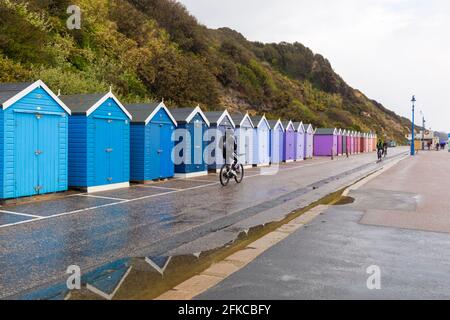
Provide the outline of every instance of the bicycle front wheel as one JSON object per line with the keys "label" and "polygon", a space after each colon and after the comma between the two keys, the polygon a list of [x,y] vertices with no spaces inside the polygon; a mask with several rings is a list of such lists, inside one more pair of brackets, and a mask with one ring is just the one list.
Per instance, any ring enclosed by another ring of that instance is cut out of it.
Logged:
{"label": "bicycle front wheel", "polygon": [[224,186],[228,185],[230,178],[229,173],[230,169],[229,165],[225,164],[226,165],[223,165],[220,171],[220,182],[222,186]]}
{"label": "bicycle front wheel", "polygon": [[236,183],[241,183],[244,177],[244,168],[242,164],[239,164],[236,168],[236,172],[235,179]]}

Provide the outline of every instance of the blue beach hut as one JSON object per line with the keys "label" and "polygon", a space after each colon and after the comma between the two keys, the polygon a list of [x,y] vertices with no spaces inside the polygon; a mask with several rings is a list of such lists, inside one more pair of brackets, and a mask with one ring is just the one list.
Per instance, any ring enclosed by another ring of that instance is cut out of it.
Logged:
{"label": "blue beach hut", "polygon": [[294,123],[295,131],[295,157],[296,161],[301,161],[305,159],[305,137],[306,131],[304,126],[302,122],[296,122]]}
{"label": "blue beach hut", "polygon": [[284,129],[283,125],[280,120],[268,120],[269,124],[271,128],[270,143],[270,150],[271,164],[278,164],[282,162],[283,156],[284,133]]}
{"label": "blue beach hut", "polygon": [[237,152],[239,156],[239,161],[243,164],[244,168],[249,168],[253,166],[253,151],[254,147],[253,138],[253,133],[254,125],[248,113],[244,115],[240,114],[232,114],[231,116],[236,126],[235,132],[235,136],[238,148]]}
{"label": "blue beach hut", "polygon": [[0,84],[0,191],[0,199],[15,198],[62,191],[67,190],[68,184],[67,174],[68,150],[68,117],[71,113],[70,109],[40,80],[33,83],[18,83]]}
{"label": "blue beach hut", "polygon": [[204,139],[205,134],[210,125],[209,121],[199,106],[190,108],[169,108],[170,112],[178,124],[178,126],[174,133],[173,138],[175,144],[173,153],[173,157],[175,164],[175,177],[180,178],[189,178],[208,174],[208,168],[204,154],[207,144]]}
{"label": "blue beach hut", "polygon": [[208,131],[207,138],[208,146],[206,151],[207,157],[208,170],[215,171],[219,171],[224,163],[223,152],[223,146],[222,142],[223,136],[228,135],[234,135],[235,124],[227,110],[222,111],[217,111],[205,112],[205,115],[210,122],[210,128]]}
{"label": "blue beach hut", "polygon": [[254,131],[253,164],[257,166],[268,166],[270,163],[270,127],[269,123],[264,115],[262,116],[254,116],[250,118],[255,126]]}
{"label": "blue beach hut", "polygon": [[69,119],[69,186],[91,192],[95,192],[128,187],[130,172],[130,122],[132,118],[130,114],[111,91],[107,93],[67,95],[59,97],[72,111],[72,115]]}
{"label": "blue beach hut", "polygon": [[142,182],[146,182],[154,180],[170,178],[174,176],[174,165],[172,157],[172,152],[174,144],[172,140],[172,135],[177,125],[176,121],[163,102],[152,102],[154,103],[128,104],[125,106],[132,116],[130,135],[130,148],[131,152],[130,163],[130,177],[131,181]]}
{"label": "blue beach hut", "polygon": [[313,153],[314,137],[314,133],[315,131],[312,125],[313,124],[306,124],[305,127],[305,141],[304,146],[305,152],[304,150],[305,159],[309,159],[313,158]]}

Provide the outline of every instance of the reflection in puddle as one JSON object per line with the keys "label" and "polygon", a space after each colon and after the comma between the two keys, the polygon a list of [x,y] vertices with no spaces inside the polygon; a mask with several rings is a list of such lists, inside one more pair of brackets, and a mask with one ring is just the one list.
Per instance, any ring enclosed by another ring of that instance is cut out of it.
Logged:
{"label": "reflection in puddle", "polygon": [[171,260],[172,257],[147,257],[146,256],[145,261],[151,266],[158,272],[162,275],[164,275],[164,272],[166,269]]}
{"label": "reflection in puddle", "polygon": [[113,299],[116,293],[120,288],[121,284],[125,281],[128,275],[132,269],[131,263],[131,259],[123,259],[103,266],[89,273],[82,277],[82,282],[86,284],[86,288],[96,294],[108,300]]}

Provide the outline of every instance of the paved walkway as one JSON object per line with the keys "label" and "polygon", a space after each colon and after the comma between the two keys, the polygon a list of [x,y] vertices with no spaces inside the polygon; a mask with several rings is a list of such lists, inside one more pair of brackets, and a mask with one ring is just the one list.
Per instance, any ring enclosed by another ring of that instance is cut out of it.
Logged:
{"label": "paved walkway", "polygon": [[[350,192],[349,196],[354,197],[356,202],[347,205],[331,207],[316,219],[264,253],[244,268],[197,298],[203,299],[421,299],[450,298],[450,223],[450,200],[449,193],[450,163],[450,153],[443,152],[423,152],[414,158],[406,159],[358,189]],[[368,290],[366,283],[368,278],[367,267],[377,265],[381,271],[381,290]],[[436,170],[443,174],[435,175]]]}

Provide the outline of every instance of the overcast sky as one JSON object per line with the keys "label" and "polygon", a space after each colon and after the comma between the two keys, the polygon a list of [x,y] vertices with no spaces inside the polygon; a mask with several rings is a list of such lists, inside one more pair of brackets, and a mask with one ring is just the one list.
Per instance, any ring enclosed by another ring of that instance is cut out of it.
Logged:
{"label": "overcast sky", "polygon": [[[352,86],[362,91],[370,98],[377,100],[390,109],[404,116],[411,117],[411,96],[415,93],[417,100],[417,111],[423,110],[427,122],[426,126],[438,130],[450,131],[450,1],[445,0],[259,0],[180,0],[201,23],[213,28],[227,26],[239,31],[250,40],[265,42],[297,41],[328,58],[336,71]],[[415,122],[421,124],[421,119]],[[421,118],[418,111],[416,116]]]}

